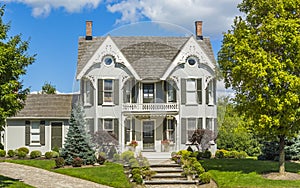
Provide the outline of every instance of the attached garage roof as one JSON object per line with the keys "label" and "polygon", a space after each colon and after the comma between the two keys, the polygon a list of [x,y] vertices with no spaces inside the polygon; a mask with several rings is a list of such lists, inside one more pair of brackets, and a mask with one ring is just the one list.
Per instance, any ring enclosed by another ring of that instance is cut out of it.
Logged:
{"label": "attached garage roof", "polygon": [[70,94],[53,94],[49,95],[45,94],[31,94],[27,96],[27,97],[24,108],[15,116],[10,119],[31,118],[69,118],[71,114],[72,106],[77,99],[78,99],[78,95]]}

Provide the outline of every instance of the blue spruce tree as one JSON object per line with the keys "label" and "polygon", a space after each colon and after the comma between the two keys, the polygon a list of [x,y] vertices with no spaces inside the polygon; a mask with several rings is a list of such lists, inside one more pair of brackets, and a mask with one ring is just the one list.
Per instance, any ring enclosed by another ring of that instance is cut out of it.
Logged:
{"label": "blue spruce tree", "polygon": [[73,107],[70,120],[69,127],[69,128],[64,146],[62,149],[61,156],[65,159],[65,163],[68,165],[72,164],[74,158],[78,157],[82,159],[84,164],[94,164],[96,160],[95,153],[93,149],[93,145],[92,145],[90,137],[85,128],[86,122],[84,118],[84,113],[83,109],[81,105],[78,104]]}

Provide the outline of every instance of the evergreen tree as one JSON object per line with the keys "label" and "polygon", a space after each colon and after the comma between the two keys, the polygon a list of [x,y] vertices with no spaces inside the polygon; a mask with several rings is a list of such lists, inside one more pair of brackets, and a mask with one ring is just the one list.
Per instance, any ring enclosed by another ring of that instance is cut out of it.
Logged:
{"label": "evergreen tree", "polygon": [[74,158],[78,157],[82,159],[84,164],[92,164],[96,161],[95,152],[93,149],[93,146],[90,140],[91,140],[89,134],[87,133],[85,128],[86,122],[84,118],[84,113],[83,109],[81,105],[78,104],[73,107],[71,115],[69,128],[64,146],[62,149],[61,155],[65,160],[66,164],[70,165],[71,164],[72,164]]}

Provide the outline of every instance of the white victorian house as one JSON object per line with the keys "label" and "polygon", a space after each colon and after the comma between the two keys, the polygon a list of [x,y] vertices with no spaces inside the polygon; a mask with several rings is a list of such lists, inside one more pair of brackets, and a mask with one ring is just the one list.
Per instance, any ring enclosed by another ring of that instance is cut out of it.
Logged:
{"label": "white victorian house", "polygon": [[216,120],[217,116],[216,97],[216,64],[209,38],[203,38],[202,33],[202,21],[195,22],[196,28],[196,36],[184,37],[115,37],[111,36],[97,37],[92,36],[92,21],[86,21],[86,36],[79,38],[78,60],[76,77],[81,83],[80,91],[87,119],[89,132],[94,132],[102,130],[116,134],[121,150],[126,150],[126,146],[134,139],[138,142],[138,151],[165,151],[161,143],[167,139],[170,144],[170,150],[175,151],[186,148],[186,142],[196,128],[208,129],[213,131],[217,129]]}
{"label": "white victorian house", "polygon": [[210,40],[202,36],[202,21],[195,22],[196,28],[196,36],[184,37],[114,37],[110,36],[102,37],[92,37],[92,21],[86,21],[86,37],[79,37],[78,57],[76,78],[80,81],[80,95],[29,95],[24,109],[15,116],[7,119],[7,124],[0,140],[6,150],[13,149],[25,146],[31,150],[40,150],[43,154],[56,146],[62,147],[67,133],[72,104],[77,100],[81,100],[84,107],[87,123],[87,129],[91,134],[100,130],[115,134],[122,152],[126,150],[129,143],[133,140],[138,141],[137,151],[153,151],[160,152],[166,149],[162,145],[162,141],[170,143],[169,151],[177,151],[185,148],[189,138],[196,128],[213,130],[217,130],[216,120],[217,116],[216,97],[216,65]]}

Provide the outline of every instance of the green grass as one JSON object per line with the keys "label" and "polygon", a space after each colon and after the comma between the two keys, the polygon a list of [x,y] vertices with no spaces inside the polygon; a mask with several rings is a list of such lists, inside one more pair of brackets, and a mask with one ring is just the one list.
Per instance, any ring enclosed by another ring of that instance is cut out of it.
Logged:
{"label": "green grass", "polygon": [[119,164],[106,162],[105,165],[96,167],[78,168],[64,168],[54,169],[55,165],[55,164],[54,160],[7,160],[7,162],[9,162],[26,165],[33,166],[39,168],[40,168],[54,172],[63,174],[95,182],[101,184],[110,186],[115,187],[125,188],[129,188],[131,187],[124,173],[123,172],[123,166]]}
{"label": "green grass", "polygon": [[20,182],[17,180],[4,176],[0,175],[0,187],[13,188],[32,188],[32,186],[30,186],[21,182]]}
{"label": "green grass", "polygon": [[[295,181],[287,180],[271,180],[263,178],[261,175],[266,173],[278,171],[278,162],[268,161],[262,161],[250,159],[212,159],[210,160],[200,161],[204,168],[212,174],[214,180],[215,180],[219,187],[282,187],[300,187],[300,180]],[[300,164],[286,162],[286,172],[300,173]]]}
{"label": "green grass", "polygon": [[123,166],[119,164],[111,163],[105,163],[105,166],[94,167],[90,168],[68,168],[62,169],[64,168],[53,170],[56,172],[72,176],[77,177],[91,181],[101,184],[102,184],[114,187],[123,188],[129,188],[131,187],[126,177],[123,172]]}

